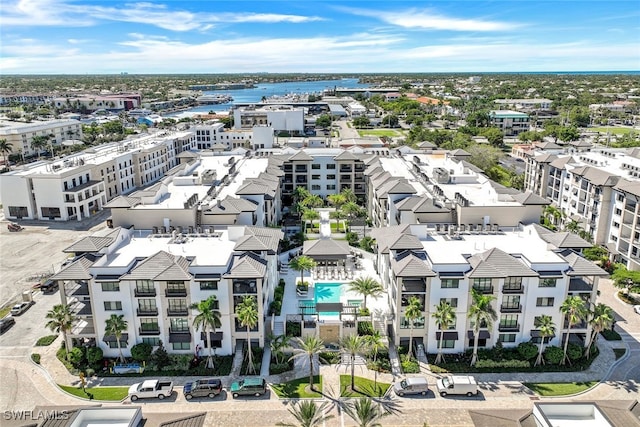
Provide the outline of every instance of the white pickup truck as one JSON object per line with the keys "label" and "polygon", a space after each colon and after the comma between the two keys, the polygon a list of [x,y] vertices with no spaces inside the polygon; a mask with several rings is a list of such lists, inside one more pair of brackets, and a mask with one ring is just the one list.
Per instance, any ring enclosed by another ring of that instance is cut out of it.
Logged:
{"label": "white pickup truck", "polygon": [[139,399],[148,398],[154,398],[163,399],[172,395],[173,389],[173,382],[169,381],[151,380],[147,380],[143,382],[131,385],[128,391],[128,395],[131,401],[135,401]]}

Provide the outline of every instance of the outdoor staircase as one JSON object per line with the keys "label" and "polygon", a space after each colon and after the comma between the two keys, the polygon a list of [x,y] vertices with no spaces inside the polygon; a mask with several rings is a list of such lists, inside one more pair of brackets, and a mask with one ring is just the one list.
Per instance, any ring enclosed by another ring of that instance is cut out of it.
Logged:
{"label": "outdoor staircase", "polygon": [[280,321],[275,321],[277,322],[274,322],[273,330],[272,332],[273,336],[280,336],[285,334],[285,327],[284,322]]}
{"label": "outdoor staircase", "polygon": [[431,373],[430,368],[428,361],[422,345],[418,345],[415,351],[416,358],[419,364],[421,373]]}
{"label": "outdoor staircase", "polygon": [[386,325],[384,318],[380,319],[381,318],[374,318],[373,321],[373,326],[374,330],[378,331],[383,336],[387,336]]}
{"label": "outdoor staircase", "polygon": [[244,356],[244,342],[237,340],[236,344],[231,374],[232,377],[236,377],[240,375],[243,360]]}

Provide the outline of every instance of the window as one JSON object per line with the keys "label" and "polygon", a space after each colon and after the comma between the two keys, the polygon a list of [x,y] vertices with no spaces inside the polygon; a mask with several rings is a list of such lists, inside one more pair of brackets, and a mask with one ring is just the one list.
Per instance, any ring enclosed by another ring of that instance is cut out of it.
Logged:
{"label": "window", "polygon": [[613,223],[613,227],[615,228],[619,228],[620,226],[620,224],[619,223],[614,221]]}
{"label": "window", "polygon": [[218,281],[203,281],[205,282],[200,282],[200,290],[218,290]]}
{"label": "window", "polygon": [[327,190],[336,190],[336,185],[334,184],[329,184],[331,185],[327,185]]}
{"label": "window", "polygon": [[120,282],[103,282],[102,284],[101,282],[102,291],[107,292],[116,292],[120,290],[119,283]]}
{"label": "window", "polygon": [[616,208],[615,211],[615,215],[621,215],[622,211],[620,208]]}
{"label": "window", "polygon": [[320,176],[319,174],[316,174],[312,175],[312,180],[320,180]]}
{"label": "window", "polygon": [[327,176],[327,180],[335,180],[336,176],[335,174],[328,174]]}
{"label": "window", "polygon": [[555,278],[545,278],[540,281],[540,287],[556,287],[556,283],[557,279]]}
{"label": "window", "polygon": [[21,218],[26,217],[28,216],[28,212],[27,207],[19,206],[9,206],[9,215],[12,217]]}
{"label": "window", "polygon": [[312,184],[311,186],[311,190],[320,191],[321,189],[321,185]]}
{"label": "window", "polygon": [[332,170],[336,169],[336,165],[334,164],[327,164],[325,169]]}
{"label": "window", "polygon": [[475,278],[473,284],[473,288],[480,292],[491,292],[492,288],[491,284],[492,282],[491,278]]}
{"label": "window", "polygon": [[186,342],[187,343],[172,343],[172,349],[175,350],[190,350],[190,343]]}
{"label": "window", "polygon": [[142,342],[150,345],[153,347],[159,346],[160,340],[160,338],[156,337],[143,337],[142,340]]}
{"label": "window", "polygon": [[140,312],[150,313],[157,312],[156,300],[154,299],[139,299],[138,302],[138,307]]}
{"label": "window", "polygon": [[508,277],[506,278],[505,279],[505,288],[508,289],[520,289],[522,286],[522,277]]}
{"label": "window", "polygon": [[188,319],[186,318],[172,318],[171,321],[170,332],[188,332],[189,330]]}
{"label": "window", "polygon": [[156,318],[151,318],[147,319],[140,319],[141,325],[141,331],[158,331],[159,329],[158,322]]}
{"label": "window", "polygon": [[518,295],[504,295],[502,300],[502,304],[501,308],[502,310],[509,309],[516,309],[520,307],[520,296]]}
{"label": "window", "polygon": [[455,346],[455,340],[443,340],[442,343],[442,348],[454,348]]}
{"label": "window", "polygon": [[499,334],[498,337],[498,342],[505,343],[514,343],[516,339],[516,334]]}
{"label": "window", "polygon": [[121,301],[104,301],[104,307],[105,311],[113,311],[122,310],[122,305]]}
{"label": "window", "polygon": [[509,314],[505,315],[501,315],[500,320],[499,327],[505,327],[510,328],[517,327],[518,325],[518,315],[512,314]]}
{"label": "window", "polygon": [[624,200],[624,195],[622,194],[618,194],[616,198],[618,200],[616,201],[623,202]]}
{"label": "window", "polygon": [[155,291],[155,287],[152,281],[148,280],[137,280],[136,283],[136,291],[143,293],[154,293]]}
{"label": "window", "polygon": [[536,306],[539,307],[549,307],[554,305],[554,298],[552,297],[538,297],[536,300]]}
{"label": "window", "polygon": [[[109,348],[118,348],[118,344],[116,340],[112,340],[114,341],[109,341],[108,344]],[[120,342],[120,348],[126,348],[128,345],[127,341],[125,341],[121,339]]]}
{"label": "window", "polygon": [[441,288],[458,288],[459,286],[459,279],[441,279]]}
{"label": "window", "polygon": [[447,302],[445,303],[449,303],[450,306],[455,308],[456,307],[458,306],[458,298],[441,298],[440,301],[440,303]]}
{"label": "window", "polygon": [[312,168],[313,170],[317,170],[321,168],[321,165],[319,164],[312,164]]}
{"label": "window", "polygon": [[42,207],[41,209],[42,217],[51,218],[59,218],[61,217],[60,213],[60,209],[55,207]]}
{"label": "window", "polygon": [[171,312],[186,312],[187,310],[187,306],[186,299],[169,299],[168,302],[168,310]]}
{"label": "window", "polygon": [[[417,328],[423,328],[425,323],[425,318],[423,317],[419,317],[421,318],[418,318],[413,321],[413,325],[414,329]],[[401,329],[410,329],[410,323],[408,319],[403,316],[401,319],[400,326]]]}

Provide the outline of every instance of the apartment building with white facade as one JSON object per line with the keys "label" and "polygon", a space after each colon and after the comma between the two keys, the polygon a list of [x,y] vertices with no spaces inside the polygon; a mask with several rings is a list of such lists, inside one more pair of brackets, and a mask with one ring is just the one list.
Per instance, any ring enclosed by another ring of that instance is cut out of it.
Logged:
{"label": "apartment building with white facade", "polygon": [[228,355],[247,340],[247,328],[241,326],[235,315],[235,307],[247,296],[255,298],[258,311],[258,325],[249,332],[252,345],[264,346],[265,333],[264,318],[278,279],[276,250],[283,233],[275,229],[238,226],[212,231],[208,228],[200,233],[154,233],[149,231],[119,228],[82,239],[65,250],[78,256],[75,262],[65,267],[51,278],[60,284],[62,303],[69,306],[78,320],[69,334],[70,338],[95,342],[108,358],[120,354],[115,337],[105,334],[105,322],[112,314],[123,315],[129,326],[120,339],[123,355],[130,356],[131,346],[144,342],[156,347],[161,340],[171,353],[193,354],[197,347],[207,349],[206,331],[192,329],[193,318],[198,312],[189,308],[192,303],[215,296],[221,316],[221,326],[211,333],[211,343],[217,354]]}
{"label": "apartment building with white facade", "polygon": [[103,109],[113,111],[118,111],[135,109],[141,107],[142,95],[135,93],[129,94],[97,95],[84,95],[72,97],[57,97],[52,99],[53,105],[59,109],[72,109],[76,110],[83,108],[89,111],[94,111]]}
{"label": "apartment building with white facade", "polygon": [[[47,138],[47,143],[54,147],[59,147],[63,141],[73,139],[79,140],[83,137],[81,121],[75,120],[59,120],[55,120],[24,122],[20,122],[5,120],[0,120],[0,139],[5,139],[8,143],[12,145],[12,154],[20,154],[24,156],[33,156],[38,154],[31,145],[34,137],[43,137]],[[43,147],[41,151],[49,151],[51,147]]]}
{"label": "apartment building with white facade", "polygon": [[505,107],[514,108],[517,110],[527,110],[540,109],[547,110],[551,108],[553,101],[545,98],[529,98],[525,99],[497,99],[493,101],[501,107]]}
{"label": "apartment building with white facade", "polygon": [[194,144],[193,135],[188,132],[178,132],[172,133],[164,131],[159,133],[124,141],[102,145],[54,161],[43,161],[27,164],[0,175],[0,197],[6,219],[39,219],[65,221],[74,219],[79,221],[101,211],[109,200],[160,180],[170,169],[177,165],[176,155],[185,150],[193,149]]}
{"label": "apartment building with white facade", "polygon": [[606,149],[569,153],[535,151],[529,156],[525,173],[525,186],[540,196],[548,198],[563,214],[556,225],[564,227],[573,220],[592,236],[594,243],[608,247],[612,255],[632,269],[639,269],[638,260],[640,245],[638,238],[638,215],[636,203],[640,186],[640,149]]}
{"label": "apartment building with white facade", "polygon": [[260,107],[251,106],[235,108],[233,111],[234,125],[234,129],[238,130],[245,129],[252,129],[256,126],[264,126],[272,128],[276,132],[284,131],[294,133],[303,133],[305,121],[304,116],[304,109],[299,107],[294,107],[287,105],[269,105]]}
{"label": "apartment building with white facade", "polygon": [[[441,333],[445,352],[458,353],[474,346],[474,326],[467,313],[472,302],[471,289],[496,297],[492,304],[499,318],[494,324],[480,327],[479,346],[490,348],[500,341],[505,346],[515,346],[519,343],[540,340],[539,332],[534,324],[536,317],[546,314],[552,317],[558,332],[549,342],[557,346],[569,330],[559,307],[568,296],[578,295],[588,303],[595,301],[599,278],[609,274],[571,250],[573,246],[583,247],[586,243],[574,235],[556,239],[556,234],[534,224],[485,232],[445,232],[432,226],[421,225],[400,225],[373,229],[370,235],[376,239],[376,268],[387,291],[389,310],[387,320],[392,333],[390,338],[397,345],[407,346],[411,336],[416,344],[422,344],[428,353],[436,353]],[[440,301],[448,301],[456,312],[456,322],[446,331],[439,330],[432,315]],[[404,313],[411,297],[417,297],[422,303],[423,316],[416,321],[412,330]],[[571,328],[571,339],[583,345],[590,332],[588,325],[584,322]]]}
{"label": "apartment building with white facade", "polygon": [[491,126],[499,128],[506,137],[516,136],[522,132],[530,130],[530,120],[529,115],[521,112],[509,110],[490,110],[489,117]]}
{"label": "apartment building with white facade", "polygon": [[191,129],[195,132],[197,149],[212,149],[216,151],[234,150],[241,147],[254,150],[261,149],[268,149],[273,147],[274,139],[274,127],[265,125],[258,125],[245,129],[225,129],[223,123],[216,122],[194,125]]}

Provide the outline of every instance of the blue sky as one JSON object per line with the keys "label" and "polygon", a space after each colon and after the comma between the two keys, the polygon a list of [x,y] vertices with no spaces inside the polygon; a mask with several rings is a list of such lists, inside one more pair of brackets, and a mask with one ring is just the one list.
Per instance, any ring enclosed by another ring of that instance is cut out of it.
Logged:
{"label": "blue sky", "polygon": [[563,1],[540,2],[527,0],[497,1],[322,1],[162,0],[142,2],[59,0],[2,0],[0,11],[0,72],[8,74],[144,73],[356,72],[466,72],[640,70],[640,6],[638,1]]}

